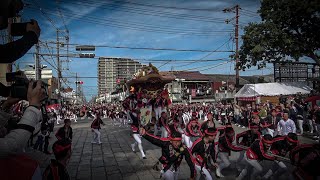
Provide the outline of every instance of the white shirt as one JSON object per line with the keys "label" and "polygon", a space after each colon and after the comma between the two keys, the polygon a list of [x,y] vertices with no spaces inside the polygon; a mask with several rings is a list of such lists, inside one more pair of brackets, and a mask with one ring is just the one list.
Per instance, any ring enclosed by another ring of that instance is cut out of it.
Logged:
{"label": "white shirt", "polygon": [[295,124],[293,120],[289,119],[285,121],[282,118],[278,123],[277,128],[278,133],[279,131],[279,135],[284,136],[291,132],[292,133],[296,133],[296,128]]}

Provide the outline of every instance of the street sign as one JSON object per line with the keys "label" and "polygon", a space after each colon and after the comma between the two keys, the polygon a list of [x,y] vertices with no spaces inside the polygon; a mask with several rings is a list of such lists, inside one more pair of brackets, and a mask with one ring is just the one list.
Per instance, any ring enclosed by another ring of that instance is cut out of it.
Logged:
{"label": "street sign", "polygon": [[76,46],[76,51],[95,51],[95,46],[84,45],[82,46]]}

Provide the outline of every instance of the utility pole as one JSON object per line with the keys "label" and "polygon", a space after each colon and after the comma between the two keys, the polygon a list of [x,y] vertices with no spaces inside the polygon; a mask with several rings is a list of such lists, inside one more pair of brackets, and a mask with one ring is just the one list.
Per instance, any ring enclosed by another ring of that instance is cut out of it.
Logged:
{"label": "utility pole", "polygon": [[36,47],[35,62],[35,67],[34,65],[35,69],[35,78],[36,80],[40,80],[41,78],[41,67],[39,55],[39,51],[40,47],[39,48],[39,43],[37,43],[35,49]]}
{"label": "utility pole", "polygon": [[239,60],[239,11],[240,7],[241,6],[237,5],[231,8],[227,8],[222,11],[225,12],[232,12],[236,13],[236,16],[230,20],[228,19],[225,21],[227,24],[233,20],[235,19],[236,22],[235,27],[235,41],[236,47],[235,58],[236,64],[235,62],[236,78],[236,84],[235,86],[237,91],[239,88],[239,66],[238,68]]}
{"label": "utility pole", "polygon": [[[69,54],[69,30],[66,30],[67,34],[66,38],[65,38],[67,46],[67,54]],[[66,59],[67,63],[67,68],[69,68],[69,56],[67,56],[67,61]]]}
{"label": "utility pole", "polygon": [[56,30],[57,37],[56,42],[57,48],[56,46],[57,50],[57,67],[58,65],[57,69],[58,73],[57,71],[58,81],[58,99],[62,98],[61,97],[61,91],[60,93],[61,89],[61,68],[59,53],[59,45],[60,47],[59,38],[59,29]]}
{"label": "utility pole", "polygon": [[236,87],[238,91],[239,88],[239,66],[238,68],[239,60],[239,36],[238,38],[239,34],[239,5],[237,5],[235,6],[236,12],[236,19],[235,32],[236,48]]}
{"label": "utility pole", "polygon": [[76,101],[78,98],[78,77],[76,72]]}
{"label": "utility pole", "polygon": [[[13,42],[13,36],[11,36],[10,28],[8,28],[8,43]],[[14,16],[13,18],[9,18],[8,21],[8,27],[15,22],[16,22],[16,18]],[[10,64],[7,64],[7,72],[12,72],[12,63],[8,63]]]}

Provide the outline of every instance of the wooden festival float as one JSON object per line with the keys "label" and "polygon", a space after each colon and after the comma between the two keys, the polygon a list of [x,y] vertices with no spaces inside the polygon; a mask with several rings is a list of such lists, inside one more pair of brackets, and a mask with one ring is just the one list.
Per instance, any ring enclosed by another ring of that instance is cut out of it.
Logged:
{"label": "wooden festival float", "polygon": [[130,93],[123,103],[130,104],[134,103],[133,107],[129,107],[129,112],[134,110],[140,112],[140,121],[142,126],[145,126],[149,124],[153,124],[155,122],[151,122],[151,118],[155,116],[154,108],[154,104],[157,100],[161,100],[161,102],[166,102],[161,106],[163,107],[162,111],[166,111],[171,104],[171,100],[170,100],[168,91],[165,87],[166,84],[171,82],[175,79],[165,77],[160,75],[158,69],[150,63],[148,66],[145,66],[140,69],[134,74],[132,79],[126,83],[127,87]]}

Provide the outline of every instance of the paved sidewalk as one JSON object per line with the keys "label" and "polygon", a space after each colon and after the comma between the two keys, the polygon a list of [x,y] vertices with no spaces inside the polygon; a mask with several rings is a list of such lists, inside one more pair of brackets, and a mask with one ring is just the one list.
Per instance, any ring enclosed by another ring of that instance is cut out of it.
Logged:
{"label": "paved sidewalk", "polygon": [[[72,179],[81,180],[101,180],[105,179],[112,180],[144,180],[159,179],[159,172],[153,170],[152,168],[161,154],[161,149],[153,145],[144,139],[142,140],[147,159],[142,159],[140,152],[138,150],[136,153],[132,152],[130,144],[134,142],[130,135],[130,127],[125,127],[113,126],[111,120],[103,119],[107,126],[103,126],[101,132],[102,145],[95,144],[91,144],[92,137],[92,133],[90,128],[91,120],[85,119],[72,124],[74,134],[72,148],[72,156],[69,163],[68,168],[69,173]],[[29,149],[28,154],[40,162],[42,170],[48,165],[51,158],[54,158],[53,155],[46,155],[37,151]],[[235,179],[236,174],[235,163],[232,163],[230,168],[227,169],[222,172],[226,177],[220,179]],[[189,168],[183,159],[181,166],[179,179],[188,179],[190,174]],[[235,161],[238,157],[239,153],[232,153],[230,160]],[[52,133],[50,141],[50,147],[56,139]],[[244,129],[235,127],[236,133],[243,131]],[[266,166],[268,167],[270,163],[266,162]],[[62,126],[60,125],[54,128],[56,129]]]}

